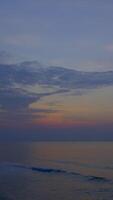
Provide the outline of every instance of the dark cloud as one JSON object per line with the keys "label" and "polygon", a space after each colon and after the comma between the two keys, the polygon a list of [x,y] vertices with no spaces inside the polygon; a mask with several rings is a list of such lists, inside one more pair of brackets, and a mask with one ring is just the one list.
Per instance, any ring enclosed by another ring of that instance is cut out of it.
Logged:
{"label": "dark cloud", "polygon": [[30,141],[109,141],[113,140],[113,124],[111,125],[107,124],[109,125],[99,125],[91,126],[85,127],[87,126],[69,127],[51,127],[36,125],[38,126],[29,127],[31,126],[23,127],[14,127],[13,129],[6,126],[2,128],[1,126],[1,130],[0,139],[2,140],[6,140],[13,141],[11,140]]}
{"label": "dark cloud", "polygon": [[40,84],[38,85],[56,86],[65,89],[87,88],[94,88],[100,86],[109,85],[113,85],[113,71],[103,72],[85,72],[68,69],[61,67],[47,67],[41,66],[38,62],[36,67],[36,61],[34,66],[33,62],[25,62],[20,64],[14,65],[0,65],[0,72],[1,70],[0,77],[0,83],[3,84],[10,84],[15,83],[29,85]]}
{"label": "dark cloud", "polygon": [[[113,73],[112,71],[104,72],[85,72],[68,69],[61,67],[45,67],[35,61],[36,62],[25,62],[18,64],[11,65],[7,64],[0,64],[0,104],[4,107],[8,109],[27,108],[29,104],[45,96],[54,95],[54,94],[67,93],[67,94],[72,90],[73,95],[81,95],[88,91],[89,90],[94,88],[106,86],[113,85]],[[29,91],[25,88],[28,86],[35,86],[36,84],[40,86],[44,86],[44,90],[46,90],[42,93],[38,92]],[[48,91],[49,86],[50,87],[54,88],[52,92]],[[17,89],[15,86],[16,83],[19,87]],[[5,54],[3,51],[0,55]]]}
{"label": "dark cloud", "polygon": [[[46,67],[39,65],[35,62],[34,64],[31,62],[23,62],[25,63],[12,65],[8,64],[0,64],[0,126],[14,125],[18,124],[23,125],[29,125],[35,118],[39,119],[50,113],[59,112],[58,110],[53,109],[53,107],[57,102],[50,103],[50,109],[33,109],[29,108],[29,105],[36,101],[38,102],[42,98],[52,95],[57,94],[61,94],[70,95],[70,93],[74,95],[81,95],[93,89],[94,88],[106,86],[113,85],[113,71],[103,72],[83,72],[74,70],[66,69],[62,67]],[[36,84],[39,86],[43,86],[44,90],[43,92],[31,90],[27,90],[27,87],[31,86],[35,86]],[[16,83],[19,87],[14,87]],[[51,88],[53,90],[47,90]]]}

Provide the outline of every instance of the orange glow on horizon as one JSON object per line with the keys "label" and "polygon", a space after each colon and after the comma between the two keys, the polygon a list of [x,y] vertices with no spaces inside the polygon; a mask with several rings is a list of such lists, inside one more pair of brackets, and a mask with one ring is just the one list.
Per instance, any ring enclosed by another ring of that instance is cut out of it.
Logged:
{"label": "orange glow on horizon", "polygon": [[33,120],[33,124],[36,125],[46,126],[61,127],[73,127],[80,126],[78,127],[83,126],[91,126],[96,124],[96,122],[94,121],[85,120],[81,120],[65,119],[65,118],[63,113],[52,113],[54,114],[49,114],[49,115],[42,118]]}

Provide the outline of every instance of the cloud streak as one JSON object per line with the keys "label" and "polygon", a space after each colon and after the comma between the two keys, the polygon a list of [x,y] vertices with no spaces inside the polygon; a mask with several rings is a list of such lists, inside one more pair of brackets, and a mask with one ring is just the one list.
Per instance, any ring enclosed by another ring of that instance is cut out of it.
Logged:
{"label": "cloud streak", "polygon": [[[76,115],[77,110],[75,108],[75,114],[73,120],[71,119],[73,115],[65,106],[59,106],[61,102],[58,102],[59,98],[49,101],[44,107],[44,104],[40,105],[46,97],[51,97],[59,95],[64,99],[71,95],[72,96],[80,96],[89,92],[99,87],[109,86],[113,85],[113,71],[103,72],[85,72],[69,69],[62,67],[46,67],[37,62],[24,62],[17,64],[0,64],[0,122],[0,126],[8,127],[24,127],[40,125],[46,123],[46,124],[53,123],[55,126],[55,123],[60,126],[61,123],[65,124],[65,120],[70,126],[78,123],[85,126],[86,122],[90,125],[93,123],[87,120],[81,119],[81,114],[78,121],[78,115]],[[37,102],[35,107],[32,106],[34,102]],[[73,109],[70,107],[71,111]]]}

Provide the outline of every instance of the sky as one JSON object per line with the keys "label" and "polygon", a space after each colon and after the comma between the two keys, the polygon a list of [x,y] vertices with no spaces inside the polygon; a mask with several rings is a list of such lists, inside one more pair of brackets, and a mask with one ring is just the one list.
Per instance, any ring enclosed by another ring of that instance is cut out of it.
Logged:
{"label": "sky", "polygon": [[56,140],[113,140],[113,1],[111,0],[31,0],[0,0],[0,139],[11,140]]}
{"label": "sky", "polygon": [[2,62],[7,60],[7,62],[12,62],[26,60],[37,60],[42,63],[46,65],[56,65],[68,67],[78,69],[90,71],[99,70],[97,71],[112,70],[113,68],[113,39],[112,35],[113,31],[113,1],[111,0],[65,0],[5,0],[0,0],[0,53],[0,58]]}

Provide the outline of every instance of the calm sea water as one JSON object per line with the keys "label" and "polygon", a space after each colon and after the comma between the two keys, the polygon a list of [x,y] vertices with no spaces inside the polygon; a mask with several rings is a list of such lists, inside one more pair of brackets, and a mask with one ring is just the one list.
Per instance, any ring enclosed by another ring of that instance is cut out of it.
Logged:
{"label": "calm sea water", "polygon": [[1,143],[0,146],[0,200],[109,200],[113,199],[113,142],[47,142],[32,142],[30,143]]}

